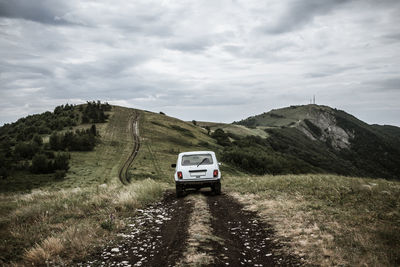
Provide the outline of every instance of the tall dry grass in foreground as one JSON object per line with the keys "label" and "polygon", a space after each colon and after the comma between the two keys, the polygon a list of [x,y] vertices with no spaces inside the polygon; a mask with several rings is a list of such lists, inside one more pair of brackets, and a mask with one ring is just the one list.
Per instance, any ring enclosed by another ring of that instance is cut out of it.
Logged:
{"label": "tall dry grass in foreground", "polygon": [[377,179],[356,178],[331,175],[285,175],[276,176],[227,177],[222,185],[229,188],[233,195],[246,205],[249,209],[258,211],[261,217],[273,226],[280,241],[287,244],[287,248],[306,259],[306,263],[327,266],[337,265],[364,266],[400,266],[400,182]]}
{"label": "tall dry grass in foreground", "polygon": [[102,244],[112,237],[116,230],[124,226],[123,218],[131,215],[135,209],[161,198],[166,185],[152,180],[148,179],[135,182],[127,186],[115,184],[86,188],[78,188],[53,192],[37,190],[28,194],[0,195],[0,234],[2,238],[0,245],[0,264],[22,264],[31,265],[54,264],[67,264],[74,260],[81,259],[91,252],[94,247]]}

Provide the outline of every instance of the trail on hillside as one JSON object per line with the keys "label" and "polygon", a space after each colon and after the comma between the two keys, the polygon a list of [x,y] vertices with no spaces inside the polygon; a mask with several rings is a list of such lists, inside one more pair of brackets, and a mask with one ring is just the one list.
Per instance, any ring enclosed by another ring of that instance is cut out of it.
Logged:
{"label": "trail on hillside", "polygon": [[129,131],[134,143],[133,146],[132,150],[128,158],[119,170],[119,174],[118,174],[120,181],[124,184],[125,184],[129,183],[128,176],[128,170],[132,164],[139,151],[140,147],[139,128],[139,120],[140,114],[136,112],[133,116],[131,116],[129,123]]}
{"label": "trail on hillside", "polygon": [[84,265],[99,266],[278,266],[301,266],[299,258],[282,251],[282,246],[277,242],[271,227],[262,222],[256,213],[244,210],[242,205],[232,198],[224,194],[215,197],[210,191],[191,192],[184,198],[176,199],[174,192],[169,190],[161,201],[142,209],[137,210],[135,214],[127,220],[127,227],[118,234],[120,238],[90,257]]}

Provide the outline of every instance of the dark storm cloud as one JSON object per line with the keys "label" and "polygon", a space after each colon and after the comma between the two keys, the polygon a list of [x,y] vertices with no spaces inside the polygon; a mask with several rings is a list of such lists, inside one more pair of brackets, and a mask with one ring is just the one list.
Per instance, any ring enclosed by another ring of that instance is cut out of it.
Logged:
{"label": "dark storm cloud", "polygon": [[274,34],[279,34],[292,31],[302,27],[307,24],[313,20],[315,16],[327,14],[339,6],[345,3],[349,2],[349,0],[308,0],[304,1],[294,0],[295,1],[290,1],[279,16],[277,20],[269,25],[264,26],[260,29],[267,33]]}
{"label": "dark storm cloud", "polygon": [[0,17],[19,18],[33,21],[46,24],[65,24],[69,22],[62,18],[68,10],[65,3],[60,1],[44,0],[0,0]]}

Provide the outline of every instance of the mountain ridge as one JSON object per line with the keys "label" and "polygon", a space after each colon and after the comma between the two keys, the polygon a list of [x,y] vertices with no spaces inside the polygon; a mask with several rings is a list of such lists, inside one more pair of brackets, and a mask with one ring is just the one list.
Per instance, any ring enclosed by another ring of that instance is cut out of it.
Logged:
{"label": "mountain ridge", "polygon": [[[245,126],[249,128],[260,128],[268,132],[271,146],[275,146],[276,151],[287,154],[294,155],[303,159],[307,162],[312,162],[308,157],[316,153],[315,144],[323,149],[319,153],[333,154],[337,159],[343,163],[341,168],[346,171],[341,170],[338,174],[380,177],[398,179],[400,175],[400,128],[395,126],[381,125],[370,125],[341,110],[325,106],[310,104],[311,105],[293,106],[273,110],[247,118],[232,124]],[[297,149],[307,151],[307,147],[301,146],[306,143],[310,151],[306,153],[293,152]],[[311,143],[301,137],[306,137]],[[316,165],[315,160],[311,164]],[[286,149],[282,147],[289,145]]]}

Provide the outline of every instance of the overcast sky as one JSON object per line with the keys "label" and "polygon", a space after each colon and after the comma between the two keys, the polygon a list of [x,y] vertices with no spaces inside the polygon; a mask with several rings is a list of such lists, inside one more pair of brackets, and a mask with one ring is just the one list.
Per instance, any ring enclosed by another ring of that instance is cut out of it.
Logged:
{"label": "overcast sky", "polygon": [[83,103],[87,100],[102,100],[114,104],[160,112],[185,120],[198,120],[230,122],[277,108],[293,105],[307,104],[315,94],[317,103],[342,109],[369,123],[400,125],[400,0],[293,0],[227,1],[209,0],[154,1],[98,0],[89,1],[73,0],[0,0],[0,125],[30,114],[53,110],[56,105],[68,103]]}

